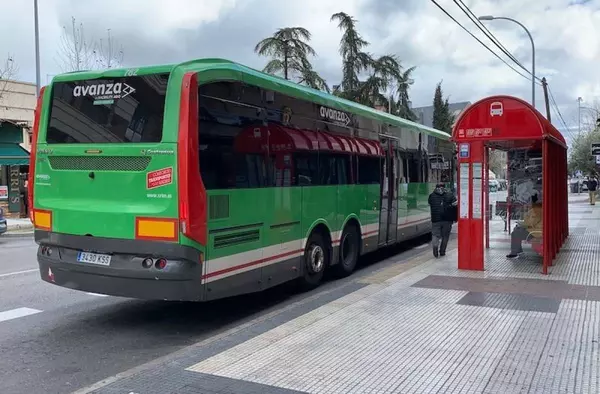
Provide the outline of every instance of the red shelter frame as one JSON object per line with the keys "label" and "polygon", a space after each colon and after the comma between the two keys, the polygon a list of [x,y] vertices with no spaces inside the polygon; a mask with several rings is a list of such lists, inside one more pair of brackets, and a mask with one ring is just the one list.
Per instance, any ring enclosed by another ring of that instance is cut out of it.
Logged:
{"label": "red shelter frame", "polygon": [[[509,96],[492,96],[483,99],[468,107],[460,116],[454,126],[452,140],[458,144],[458,190],[459,208],[458,231],[458,269],[484,270],[484,233],[485,235],[485,247],[489,248],[488,184],[489,180],[489,148],[508,150],[515,149],[533,149],[542,153],[542,197],[543,227],[541,237],[535,237],[537,242],[531,244],[543,258],[543,273],[547,274],[548,270],[568,235],[567,147],[565,140],[561,134],[544,116],[528,103],[518,98]],[[507,220],[510,220],[510,203],[508,203],[508,211]]]}

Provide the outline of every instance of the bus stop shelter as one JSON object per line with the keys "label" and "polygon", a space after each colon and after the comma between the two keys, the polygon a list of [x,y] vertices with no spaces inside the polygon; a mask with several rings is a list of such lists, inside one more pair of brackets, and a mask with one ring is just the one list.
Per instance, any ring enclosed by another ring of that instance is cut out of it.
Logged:
{"label": "bus stop shelter", "polygon": [[489,149],[507,151],[507,172],[508,192],[506,218],[510,226],[511,217],[521,218],[532,206],[533,196],[541,201],[542,221],[541,231],[532,231],[524,242],[531,244],[533,250],[541,256],[543,261],[543,273],[547,274],[548,270],[568,235],[567,145],[561,133],[539,112],[527,102],[511,96],[491,96],[474,103],[463,112],[455,123],[452,138],[457,145],[459,218],[458,223],[458,268],[468,270],[484,270],[485,248],[489,248],[489,222],[490,218],[489,193]]}

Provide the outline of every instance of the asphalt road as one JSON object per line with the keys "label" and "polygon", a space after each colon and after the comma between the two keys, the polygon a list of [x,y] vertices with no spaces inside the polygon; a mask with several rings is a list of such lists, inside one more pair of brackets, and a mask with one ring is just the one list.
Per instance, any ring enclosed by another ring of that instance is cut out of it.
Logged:
{"label": "asphalt road", "polygon": [[284,307],[316,292],[329,290],[394,263],[398,260],[422,252],[424,239],[365,257],[357,273],[347,279],[326,281],[320,288],[308,293],[299,293],[293,286],[285,285],[262,293],[204,304],[143,301],[101,296],[58,287],[42,281],[37,270],[36,246],[31,238],[0,238],[0,394],[68,393],[175,351],[264,314]]}

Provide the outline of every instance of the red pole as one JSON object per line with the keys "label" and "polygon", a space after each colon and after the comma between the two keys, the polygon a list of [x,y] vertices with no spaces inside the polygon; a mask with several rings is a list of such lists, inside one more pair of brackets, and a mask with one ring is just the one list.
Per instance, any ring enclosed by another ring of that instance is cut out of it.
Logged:
{"label": "red pole", "polygon": [[543,246],[542,250],[543,266],[543,273],[545,276],[548,272],[549,255],[548,250],[549,252],[548,221],[548,217],[549,208],[548,204],[549,200],[547,191],[549,179],[547,175],[548,171],[548,149],[547,140],[543,138],[542,143],[542,192],[543,196],[542,207],[543,222],[542,231],[542,240]]}
{"label": "red pole", "polygon": [[[558,226],[556,224],[556,216],[552,215],[550,218],[551,222],[550,231],[551,229],[551,265],[553,265],[553,262],[556,256],[557,249],[556,248],[557,230]],[[550,190],[556,190],[556,180],[557,170],[556,166],[557,162],[554,160],[550,160],[550,172],[551,170],[550,179],[551,183],[549,189]],[[548,142],[549,147],[550,157],[555,157],[555,143]],[[557,212],[556,208],[557,198],[551,198],[551,212]],[[556,197],[556,193],[555,195],[552,197]]]}
{"label": "red pole", "polygon": [[511,231],[511,198],[510,175],[510,160],[509,151],[507,151],[507,159],[506,163],[507,167],[507,172],[506,176],[507,182],[507,190],[506,211],[506,218],[508,234],[510,235]]}
{"label": "red pole", "polygon": [[483,170],[484,172],[483,177],[484,175],[484,189],[483,193],[484,193],[483,199],[484,201],[485,223],[485,237],[486,235],[485,243],[485,247],[489,249],[490,245],[489,224],[489,211],[488,213],[489,205],[489,156],[490,150],[487,146],[485,149]]}
{"label": "red pole", "polygon": [[[565,199],[565,205],[564,209],[565,209],[564,215],[565,235],[565,239],[569,237],[570,232],[569,225],[569,221],[568,200],[568,190],[566,190],[565,193],[566,198]],[[567,174],[568,165],[567,162],[567,150],[565,149],[563,151],[564,175],[566,180]]]}

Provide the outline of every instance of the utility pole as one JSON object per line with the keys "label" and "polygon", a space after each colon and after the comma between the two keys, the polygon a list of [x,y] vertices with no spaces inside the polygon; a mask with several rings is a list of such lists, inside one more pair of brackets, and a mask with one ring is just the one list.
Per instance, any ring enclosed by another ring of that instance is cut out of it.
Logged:
{"label": "utility pole", "polygon": [[550,106],[548,96],[547,82],[545,77],[542,78],[542,82],[544,97],[546,110],[547,114],[547,118],[550,123],[551,121],[551,117]]}

